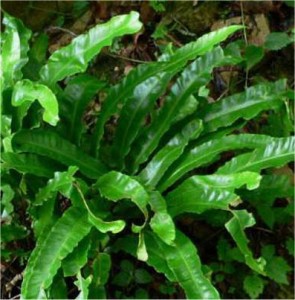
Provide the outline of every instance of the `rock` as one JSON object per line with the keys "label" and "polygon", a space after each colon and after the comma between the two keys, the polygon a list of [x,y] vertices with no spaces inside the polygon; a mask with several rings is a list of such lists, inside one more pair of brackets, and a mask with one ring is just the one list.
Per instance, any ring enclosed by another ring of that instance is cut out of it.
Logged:
{"label": "rock", "polygon": [[254,22],[253,22],[250,24],[252,29],[250,35],[248,36],[248,40],[250,44],[253,44],[257,46],[261,46],[264,44],[266,36],[270,33],[270,31],[268,21],[264,14],[256,14],[254,17]]}

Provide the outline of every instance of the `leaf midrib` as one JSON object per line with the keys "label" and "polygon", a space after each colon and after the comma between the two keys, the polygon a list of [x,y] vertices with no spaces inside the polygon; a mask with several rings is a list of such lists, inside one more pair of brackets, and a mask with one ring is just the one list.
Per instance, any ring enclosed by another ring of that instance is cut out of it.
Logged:
{"label": "leaf midrib", "polygon": [[[126,145],[128,148],[128,143],[130,147],[130,145],[134,138],[134,136],[132,140],[129,138],[130,139],[126,139],[127,134],[129,133],[129,129],[133,123],[133,121],[139,110],[140,107],[141,109],[141,103],[147,101],[145,100],[149,98],[149,94],[146,94],[148,95],[144,98],[141,98],[141,100],[137,102],[138,104],[135,111],[133,110],[134,113],[133,113],[132,117],[128,119],[129,121],[127,126],[123,126],[127,129],[126,130],[124,130],[123,138],[121,143],[115,143],[116,146],[119,150],[119,163],[121,163],[121,162],[124,157],[128,152],[130,148],[125,149]],[[159,83],[155,81],[155,82],[153,85],[153,87],[158,85]],[[162,75],[162,74],[163,73],[159,74]]]}
{"label": "leaf midrib", "polygon": [[[52,153],[56,153],[60,155],[60,156],[78,163],[81,166],[87,170],[87,169],[94,173],[95,174],[100,175],[102,174],[98,174],[97,170],[94,166],[92,169],[92,165],[88,164],[85,162],[80,160],[75,157],[67,156],[69,155],[65,154],[66,152],[57,150],[60,148],[56,148],[48,147],[48,145],[42,145],[39,143],[34,143],[31,141],[29,141],[24,144],[26,146],[32,145],[31,146],[38,148],[40,148],[40,150],[48,150],[44,152],[46,153],[49,149]],[[87,157],[87,159],[92,159],[98,164],[99,164],[99,161],[95,161],[96,160],[91,157]],[[54,156],[51,156],[51,158],[55,159]],[[83,154],[82,157],[84,156],[85,158],[85,154]],[[78,151],[76,148],[74,151]]]}
{"label": "leaf midrib", "polygon": [[[140,164],[144,159],[150,155],[150,153],[147,155],[145,154],[148,149],[150,151],[151,146],[156,138],[157,142],[158,141],[160,136],[165,132],[165,128],[167,128],[167,123],[168,125],[169,121],[175,110],[175,107],[180,104],[179,103],[187,94],[195,83],[195,80],[191,80],[193,81],[188,85],[187,89],[182,89],[181,93],[180,93],[179,97],[176,97],[177,101],[173,101],[173,99],[176,100],[175,99],[172,95],[172,99],[170,103],[172,103],[164,120],[159,118],[163,117],[159,113],[157,121],[155,121],[154,125],[148,128],[143,136],[148,137],[147,142],[148,143],[144,144],[141,150],[134,163],[134,165],[137,169],[138,164]],[[167,112],[164,105],[163,109]],[[158,128],[156,129],[158,130],[154,130],[154,127]],[[152,138],[149,137],[152,136]]]}
{"label": "leaf midrib", "polygon": [[[221,111],[220,111],[216,113],[210,113],[209,111],[209,116],[204,118],[204,122],[208,123],[213,120],[219,119],[223,117],[244,109],[246,110],[247,108],[252,107],[256,105],[261,105],[262,103],[269,102],[273,102],[278,101],[278,97],[276,94],[275,97],[271,97],[260,100],[255,101],[255,100],[250,101],[247,99],[243,100],[243,103],[232,105],[231,106],[231,108],[226,107],[226,111],[222,105],[221,107]],[[239,115],[238,118],[245,117],[243,118],[247,117],[245,116]],[[225,104],[232,104],[230,103],[223,103]],[[251,115],[251,111],[250,113],[246,115]],[[248,113],[248,110],[244,112]]]}
{"label": "leaf midrib", "polygon": [[[251,163],[244,166],[240,168],[234,170],[234,172],[245,171],[249,170],[249,168],[251,168],[256,165],[258,165],[265,162],[282,158],[286,156],[292,155],[294,153],[289,152],[278,155],[269,157],[262,159],[258,161],[257,160],[252,162]],[[247,153],[247,155],[254,155],[251,153]]]}
{"label": "leaf midrib", "polygon": [[[252,145],[250,148],[246,138],[243,142],[244,137],[241,138],[241,142],[238,147],[233,147],[229,145],[232,141],[231,140],[238,137],[232,136],[226,136],[217,140],[212,140],[203,144],[194,149],[190,151],[182,162],[177,166],[177,170],[165,181],[171,182],[171,178],[172,179],[172,183],[179,179],[183,175],[186,173],[186,169],[193,165],[201,162],[208,156],[212,156],[211,161],[217,155],[222,152],[231,149],[240,149],[249,147],[249,150],[250,149],[263,147],[263,145],[254,147]],[[206,147],[211,147],[210,152],[205,152]],[[196,152],[196,148],[205,148]],[[195,168],[203,165],[197,164]],[[171,184],[170,182],[169,185],[165,188],[169,187]],[[201,156],[200,156],[198,152],[201,152]],[[179,176],[176,174],[182,174]],[[184,162],[185,164],[181,166]],[[222,142],[225,141],[225,143]]]}
{"label": "leaf midrib", "polygon": [[[51,236],[52,233],[56,230],[56,226],[60,225],[56,223],[54,226],[52,226],[49,232],[44,240],[42,240],[42,244],[40,248],[39,249],[38,254],[36,255],[32,265],[30,267],[30,271],[29,276],[30,277],[26,276],[26,284],[23,289],[27,290],[28,288],[28,284],[30,283],[30,279],[34,276],[34,272],[33,272],[39,259],[40,258],[42,253],[47,246],[46,243]],[[80,229],[81,224],[79,222],[75,222],[73,226],[70,228],[73,229],[69,232],[72,232],[77,231],[76,228],[77,225]],[[62,245],[59,249],[61,250],[57,253],[56,257],[58,257],[58,255],[61,251],[63,248],[63,244],[64,246],[69,239],[70,238],[65,239],[61,245]],[[45,279],[44,279],[38,284],[38,288],[39,292],[41,287],[48,278],[49,276]],[[81,214],[78,217],[79,220],[85,217],[85,215]],[[54,266],[54,263],[51,263],[51,266]],[[50,274],[50,269],[49,267],[48,273]],[[91,228],[91,225],[89,225],[89,228]],[[69,233],[68,236],[72,236]],[[37,248],[38,246],[38,240],[37,242]],[[60,218],[60,222],[62,221]],[[70,214],[66,215],[69,216]],[[56,261],[56,260],[57,259],[53,260]],[[27,292],[30,293],[30,291]]]}
{"label": "leaf midrib", "polygon": [[[136,81],[135,80],[135,85],[134,83],[129,85],[123,89],[123,93],[121,87],[125,84],[124,80],[121,84],[116,85],[110,92],[105,102],[106,103],[112,99],[114,98],[118,100],[117,101],[113,101],[108,107],[109,108],[103,111],[105,111],[104,115],[104,119],[107,119],[109,115],[109,111],[112,111],[115,106],[120,102],[122,98],[126,97],[130,92],[132,90],[139,84],[149,78],[155,76],[157,73],[162,72],[168,71],[171,67],[174,71],[174,65],[177,65],[184,61],[188,61],[192,54],[190,53],[186,55],[181,57],[178,60],[170,62],[172,61],[159,62],[163,65],[161,69],[156,63],[149,64],[155,67],[153,68],[140,77],[140,80]],[[95,148],[98,146],[99,140],[96,136],[96,140]],[[195,53],[195,57],[199,55],[199,53],[196,49]],[[102,121],[101,127],[103,126],[104,122],[104,120]],[[211,46],[209,49],[215,45]],[[173,56],[172,58],[170,57],[173,61]],[[177,56],[176,54],[173,55]],[[99,131],[98,133],[96,135],[98,135]]]}
{"label": "leaf midrib", "polygon": [[[78,119],[77,116],[80,107],[81,102],[84,102],[82,101],[76,101],[75,99],[75,104],[72,106],[74,106],[73,113],[73,117],[70,119],[72,120],[70,128],[70,136],[72,140],[76,136],[75,133],[74,127],[77,122],[80,126],[82,122],[82,120]],[[90,82],[84,86],[84,89],[87,89],[87,87],[92,85],[94,83]]]}

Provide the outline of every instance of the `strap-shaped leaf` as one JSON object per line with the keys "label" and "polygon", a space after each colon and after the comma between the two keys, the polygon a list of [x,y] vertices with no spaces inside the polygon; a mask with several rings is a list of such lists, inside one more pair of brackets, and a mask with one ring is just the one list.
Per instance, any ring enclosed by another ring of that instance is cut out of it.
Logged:
{"label": "strap-shaped leaf", "polygon": [[273,141],[273,138],[268,136],[263,135],[247,134],[241,134],[239,135],[232,135],[214,139],[200,145],[195,146],[190,150],[185,152],[168,170],[163,177],[158,186],[158,190],[163,191],[165,190],[179,179],[188,172],[198,167],[203,166],[209,163],[213,162],[217,159],[219,154],[225,151],[245,148],[248,149],[253,149],[265,146]]}
{"label": "strap-shaped leaf", "polygon": [[77,280],[74,282],[76,286],[77,286],[80,291],[80,292],[76,298],[74,299],[82,299],[80,300],[88,299],[89,290],[89,286],[91,283],[92,279],[92,275],[89,275],[86,279],[82,277],[81,272],[79,272],[77,276]]}
{"label": "strap-shaped leaf", "polygon": [[201,37],[197,41],[187,44],[173,53],[175,54],[168,56],[166,55],[158,60],[164,63],[154,63],[141,65],[133,70],[124,78],[122,82],[111,88],[107,97],[104,102],[101,113],[96,124],[93,140],[92,149],[97,153],[100,141],[104,132],[104,126],[111,116],[116,112],[118,104],[127,100],[132,94],[136,86],[149,78],[153,77],[157,74],[164,72],[176,72],[181,70],[189,60],[193,60],[199,55],[201,55],[211,50],[216,45],[225,40],[229,35],[242,28],[242,26],[234,25],[233,26],[225,27],[216,31],[212,32]]}
{"label": "strap-shaped leaf", "polygon": [[33,224],[32,226],[34,231],[34,235],[37,240],[44,232],[49,230],[55,223],[58,219],[59,217],[56,213],[56,207],[57,199],[58,198],[54,197],[43,203],[43,205],[37,206],[32,206],[30,210],[30,213],[33,219]]}
{"label": "strap-shaped leaf", "polygon": [[76,167],[70,166],[72,167],[69,167],[68,171],[62,172],[55,172],[54,177],[55,178],[50,179],[46,185],[46,186],[40,189],[36,195],[34,203],[36,205],[40,205],[45,201],[55,196],[56,196],[57,192],[61,192],[64,196],[68,196],[71,192],[73,184],[74,179],[73,175],[77,172],[78,168]]}
{"label": "strap-shaped leaf", "polygon": [[120,114],[118,125],[115,135],[113,145],[110,151],[113,151],[112,159],[116,161],[120,169],[123,165],[123,160],[130,149],[131,144],[137,135],[143,125],[143,121],[148,112],[152,109],[155,102],[164,92],[168,83],[174,74],[172,73],[163,72],[162,73],[150,78],[137,86],[134,90],[133,94],[124,106]]}
{"label": "strap-shaped leaf", "polygon": [[111,258],[109,254],[105,253],[99,253],[97,257],[94,261],[92,265],[93,271],[93,279],[90,287],[89,294],[89,299],[106,299],[106,295],[105,291],[104,286],[107,282],[110,274],[111,268]]}
{"label": "strap-shaped leaf", "polygon": [[61,265],[61,260],[74,250],[81,239],[87,235],[91,228],[91,224],[87,221],[87,213],[75,207],[70,207],[56,223],[49,232],[44,232],[37,242],[36,248],[32,252],[25,271],[24,278],[21,289],[22,298],[27,299],[39,299],[39,296],[43,288],[48,288],[50,285],[54,276]]}
{"label": "strap-shaped leaf", "polygon": [[284,165],[294,160],[295,144],[295,137],[288,137],[286,138],[277,138],[267,145],[256,150],[250,153],[243,154],[233,158],[233,159],[220,168],[218,169],[217,173],[222,174],[227,174],[246,171],[251,171],[258,172],[263,169],[273,167],[279,167]]}
{"label": "strap-shaped leaf", "polygon": [[191,139],[196,139],[199,135],[203,129],[201,120],[194,120],[185,126],[180,133],[176,134],[151,160],[148,164],[141,172],[139,175],[140,179],[147,185],[151,187],[155,187],[165,172],[169,167],[182,153],[184,149],[188,143]]}
{"label": "strap-shaped leaf", "polygon": [[116,201],[121,200],[125,198],[129,199],[134,202],[144,215],[145,219],[144,223],[141,226],[132,224],[132,231],[139,234],[139,238],[137,250],[137,256],[139,260],[146,261],[147,259],[147,254],[145,244],[144,235],[142,231],[147,221],[148,216],[147,205],[149,200],[149,196],[142,185],[136,180],[127,175],[114,171],[112,171],[104,175],[99,178],[95,186],[100,190],[101,195],[112,201]]}
{"label": "strap-shaped leaf", "polygon": [[174,190],[168,194],[166,198],[167,200],[168,210],[169,214],[173,217],[184,212],[201,213],[207,210],[214,209],[222,209],[227,210],[229,204],[231,204],[240,198],[233,192],[238,188],[246,184],[248,189],[258,188],[261,177],[259,174],[251,172],[240,173],[227,175],[215,175],[193,176],[186,180]]}
{"label": "strap-shaped leaf", "polygon": [[174,116],[176,116],[184,105],[186,100],[193,92],[197,92],[200,87],[208,83],[211,77],[211,70],[224,58],[222,48],[218,47],[196,60],[185,69],[174,85],[173,85],[169,94],[166,98],[163,106],[156,117],[151,124],[134,143],[131,151],[130,160],[132,160],[132,169],[137,170],[138,166],[145,161],[157,146],[161,138],[167,131],[174,122]]}
{"label": "strap-shaped leaf", "polygon": [[152,229],[158,236],[161,239],[166,243],[170,245],[172,244],[175,238],[175,226],[171,217],[169,213],[168,215],[167,209],[166,202],[159,192],[152,192],[150,196],[150,200],[149,202],[153,211],[155,212],[154,216],[152,217],[150,221],[150,225]]}
{"label": "strap-shaped leaf", "polygon": [[127,34],[133,34],[140,30],[142,24],[139,20],[139,13],[131,11],[128,15],[122,15],[114,17],[108,22],[104,24],[100,24],[89,30],[88,33],[81,35],[74,39],[69,45],[54,52],[50,57],[47,64],[40,70],[40,75],[42,82],[46,83],[46,85],[53,87],[55,83],[63,79],[68,76],[85,71],[89,62],[94,56],[98,54],[103,47],[111,45],[114,38]]}
{"label": "strap-shaped leaf", "polygon": [[221,127],[224,127],[230,125],[235,121],[240,118],[248,120],[254,117],[264,110],[276,109],[285,103],[281,100],[286,92],[286,80],[279,80],[272,83],[271,82],[257,85],[249,88],[244,92],[230,96],[219,101],[208,105],[198,113],[198,117],[202,119],[204,123],[204,132],[214,131]]}
{"label": "strap-shaped leaf", "polygon": [[4,13],[3,23],[5,26],[5,30],[2,35],[1,48],[1,68],[3,73],[0,77],[3,75],[4,81],[4,87],[12,86],[14,81],[22,78],[21,68],[26,64],[28,60],[27,55],[29,48],[29,40],[31,36],[31,31],[25,27],[21,20],[12,17],[6,13]]}
{"label": "strap-shaped leaf", "polygon": [[148,202],[149,200],[149,196],[142,185],[138,181],[127,175],[114,171],[112,171],[100,177],[95,185],[100,191],[101,195],[112,201],[117,201],[122,199],[127,198],[137,205],[137,206],[142,212],[146,219],[148,214],[147,209]]}
{"label": "strap-shaped leaf", "polygon": [[32,102],[37,100],[44,109],[43,117],[44,121],[54,126],[56,125],[59,120],[58,113],[58,103],[56,98],[54,94],[47,86],[30,81],[30,80],[25,79],[17,82],[14,88],[12,96],[12,105],[19,107],[20,105],[21,113],[21,120],[26,114],[28,109]]}
{"label": "strap-shaped leaf", "polygon": [[264,269],[265,262],[263,258],[255,259],[254,258],[252,253],[248,246],[248,240],[244,231],[245,229],[254,225],[255,224],[255,220],[252,214],[247,212],[246,210],[236,210],[231,212],[233,213],[233,218],[226,223],[225,226],[227,230],[235,241],[242,254],[244,255],[245,261],[248,266],[255,271],[265,276]]}
{"label": "strap-shaped leaf", "polygon": [[14,169],[18,172],[28,174],[32,174],[43,177],[51,178],[56,170],[60,169],[62,166],[53,160],[49,159],[46,157],[28,153],[19,153],[7,152],[1,154],[1,158],[3,162],[1,166],[4,169]]}
{"label": "strap-shaped leaf", "polygon": [[83,128],[83,124],[82,119],[86,109],[88,105],[95,95],[100,89],[104,87],[105,83],[99,80],[95,77],[91,76],[87,74],[81,74],[70,80],[66,87],[62,96],[62,101],[60,101],[60,115],[62,120],[61,124],[66,137],[72,142],[77,145],[80,145],[80,141],[81,135]]}
{"label": "strap-shaped leaf", "polygon": [[88,235],[84,238],[79,243],[75,248],[62,262],[62,267],[63,273],[65,277],[69,276],[73,276],[77,274],[80,270],[86,263],[88,259],[88,253],[91,243]]}
{"label": "strap-shaped leaf", "polygon": [[105,166],[100,162],[80,150],[75,146],[52,131],[41,129],[37,129],[33,130],[25,130],[17,132],[12,139],[12,145],[17,151],[34,153],[48,157],[68,166],[77,166],[83,174],[90,178],[97,178],[107,171]]}
{"label": "strap-shaped leaf", "polygon": [[[176,237],[173,247],[166,244],[154,234],[149,232],[146,233],[146,243],[149,256],[147,263],[155,268],[156,270],[165,274],[169,280],[178,282],[185,292],[187,299],[219,299],[219,295],[217,291],[210,282],[204,275],[201,268],[201,262],[194,244],[183,234],[179,231],[176,231]],[[162,261],[166,262],[168,267],[172,274],[172,279],[169,272],[166,272],[166,266]],[[159,253],[154,257],[155,252]]]}

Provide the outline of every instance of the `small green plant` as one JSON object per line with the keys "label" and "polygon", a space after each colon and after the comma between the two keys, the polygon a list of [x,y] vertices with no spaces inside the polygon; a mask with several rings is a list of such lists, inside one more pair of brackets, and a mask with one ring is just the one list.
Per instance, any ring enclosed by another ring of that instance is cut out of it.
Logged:
{"label": "small green plant", "polygon": [[166,1],[167,0],[149,0],[149,5],[157,12],[163,12],[167,9],[165,7]]}
{"label": "small green plant", "polygon": [[[2,98],[1,134],[2,140],[2,215],[5,219],[3,238],[5,259],[15,254],[4,247],[9,241],[22,239],[31,234],[36,241],[33,251],[17,254],[25,259],[29,256],[24,272],[21,293],[23,299],[69,298],[65,277],[75,277],[75,285],[81,299],[106,298],[108,294],[105,288],[110,282],[120,287],[133,282],[144,285],[153,279],[145,269],[135,267],[126,260],[120,261],[121,271],[111,279],[112,257],[119,250],[128,253],[165,275],[169,282],[179,284],[188,299],[218,299],[220,295],[209,275],[205,272],[195,245],[174,223],[181,214],[189,213],[200,215],[214,210],[235,244],[222,259],[237,259],[250,272],[244,281],[244,288],[251,297],[259,296],[263,288],[263,278],[269,277],[286,284],[286,274],[289,270],[285,263],[271,251],[264,251],[261,257],[255,258],[249,246],[245,230],[255,224],[254,216],[246,209],[239,209],[239,204],[249,191],[261,191],[259,184],[269,179],[263,171],[286,165],[293,160],[294,138],[245,133],[241,129],[246,122],[258,116],[262,111],[281,111],[288,106],[288,89],[285,79],[251,86],[241,93],[233,94],[213,103],[207,101],[204,92],[211,79],[213,68],[243,61],[225,53],[219,45],[242,26],[229,26],[208,34],[170,53],[165,53],[155,62],[140,65],[134,69],[116,85],[111,86],[85,73],[88,65],[104,46],[109,46],[116,37],[138,32],[141,27],[137,12],[115,17],[105,24],[95,26],[87,33],[76,38],[67,46],[56,51],[45,60],[46,39],[36,40],[35,45],[29,50],[30,32],[20,21],[5,14],[3,21],[5,28],[2,38],[2,74],[1,78]],[[94,96],[101,90],[107,93],[93,127],[85,123],[83,118]],[[198,173],[198,167],[214,166],[221,154],[230,150],[234,156],[208,174]],[[23,226],[19,212],[20,202],[25,204],[27,228]],[[285,274],[273,278],[274,266],[270,259],[275,259]],[[268,225],[276,222],[264,215],[255,198],[250,198]],[[174,292],[174,285],[161,284],[162,293],[167,295]],[[134,297],[148,297],[142,287],[135,293]],[[220,253],[228,246],[220,240],[218,248]],[[164,99],[159,109],[155,104],[160,97]]]}

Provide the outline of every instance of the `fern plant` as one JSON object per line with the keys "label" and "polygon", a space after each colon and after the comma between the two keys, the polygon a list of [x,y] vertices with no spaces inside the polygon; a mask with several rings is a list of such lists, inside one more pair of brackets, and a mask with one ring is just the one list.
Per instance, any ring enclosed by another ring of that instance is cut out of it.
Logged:
{"label": "fern plant", "polygon": [[[46,60],[43,53],[35,57],[38,76],[24,78],[23,66],[33,66],[31,59],[35,52],[29,49],[30,31],[18,20],[6,14],[3,20],[5,30],[2,39],[2,74],[1,78],[2,96],[2,190],[4,197],[2,213],[7,217],[7,226],[12,228],[16,212],[13,208],[13,199],[27,199],[27,213],[36,242],[25,269],[21,290],[22,299],[56,298],[56,287],[64,283],[64,277],[75,276],[80,298],[105,298],[112,254],[118,251],[124,251],[136,257],[166,276],[168,280],[181,286],[187,298],[198,299],[216,299],[221,296],[204,272],[196,246],[175,224],[175,218],[184,213],[200,214],[209,210],[230,212],[231,216],[224,225],[239,249],[245,264],[256,274],[267,276],[264,258],[255,258],[249,247],[245,229],[256,224],[253,215],[245,209],[236,208],[240,201],[236,189],[253,190],[258,188],[265,169],[282,166],[293,160],[294,138],[241,133],[242,126],[263,111],[278,110],[286,106],[288,93],[286,79],[250,86],[243,92],[209,103],[204,95],[215,67],[236,63],[236,59],[221,48],[220,44],[242,26],[231,26],[209,33],[174,51],[167,51],[157,61],[137,66],[116,85],[110,85],[93,76],[86,74],[87,66],[103,47],[110,45],[115,37],[138,32],[141,27],[138,13],[132,13],[115,17],[105,24],[98,25],[76,38],[67,46],[57,50]],[[83,118],[92,99],[102,89],[107,95],[96,118],[94,128],[87,128]],[[233,151],[235,156],[209,174],[197,174],[197,168],[214,164],[225,151]],[[64,288],[58,298],[68,298],[68,291]],[[164,104],[158,109],[155,104],[161,98]],[[113,128],[114,134],[105,131],[108,126]],[[116,125],[109,122],[112,117],[116,119]]]}

